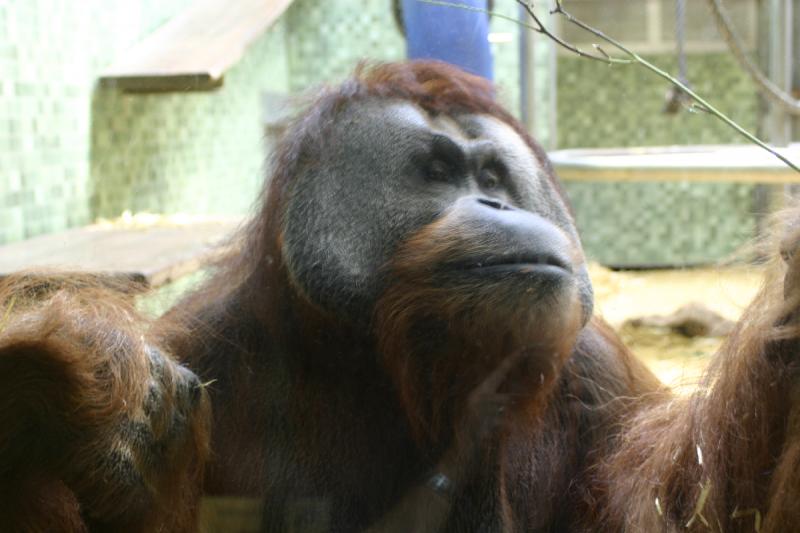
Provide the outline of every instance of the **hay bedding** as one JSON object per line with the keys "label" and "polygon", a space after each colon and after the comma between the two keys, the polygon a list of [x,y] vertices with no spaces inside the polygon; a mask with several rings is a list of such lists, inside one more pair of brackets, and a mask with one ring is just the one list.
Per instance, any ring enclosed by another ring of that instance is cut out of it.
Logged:
{"label": "hay bedding", "polygon": [[674,270],[619,272],[611,271],[593,263],[590,270],[596,296],[596,311],[618,330],[626,344],[665,382],[680,392],[689,391],[695,386],[710,357],[719,346],[724,338],[711,336],[687,337],[668,325],[660,325],[651,317],[667,317],[688,304],[699,304],[724,320],[735,321],[757,292],[764,272],[755,267],[724,267]]}

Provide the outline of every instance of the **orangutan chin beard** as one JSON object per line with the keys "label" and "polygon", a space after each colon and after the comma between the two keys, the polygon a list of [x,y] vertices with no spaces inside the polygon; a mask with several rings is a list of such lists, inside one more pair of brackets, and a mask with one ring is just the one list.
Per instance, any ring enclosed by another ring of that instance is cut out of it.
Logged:
{"label": "orangutan chin beard", "polygon": [[497,391],[518,396],[510,407],[515,411],[545,405],[540,399],[551,390],[561,368],[571,352],[576,338],[585,321],[579,282],[571,273],[533,265],[506,265],[495,268],[465,269],[447,263],[438,271],[425,265],[441,263],[441,257],[458,257],[451,252],[460,243],[431,240],[429,233],[412,240],[398,253],[390,269],[391,284],[379,300],[375,320],[380,353],[397,389],[415,439],[420,443],[437,447],[446,446],[464,413],[464,406],[469,393],[506,358],[519,355],[520,361]]}

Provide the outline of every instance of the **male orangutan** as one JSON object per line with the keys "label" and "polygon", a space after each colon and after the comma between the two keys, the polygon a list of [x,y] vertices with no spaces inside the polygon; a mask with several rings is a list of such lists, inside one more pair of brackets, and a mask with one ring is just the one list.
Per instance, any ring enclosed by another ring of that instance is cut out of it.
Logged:
{"label": "male orangutan", "polygon": [[[135,369],[136,353],[170,353],[206,381],[213,412],[211,454],[205,474],[204,493],[263,499],[262,531],[630,531],[800,531],[800,417],[796,383],[800,314],[800,257],[795,236],[790,233],[769,282],[716,359],[701,389],[689,398],[674,398],[592,313],[592,293],[581,248],[567,204],[544,152],[497,102],[490,83],[439,63],[417,62],[364,67],[341,86],[325,91],[292,125],[278,148],[258,213],[238,237],[235,251],[219,264],[214,276],[138,340],[139,324],[120,311],[108,312],[102,324],[79,319],[82,307],[58,306],[48,324],[84,333],[89,343],[71,342],[64,368],[80,365],[82,349],[90,360],[122,365],[112,381],[110,414],[132,420],[141,409],[132,392],[149,374]],[[84,514],[98,513],[79,487],[119,483],[127,475],[148,480],[147,462],[130,462],[130,472],[98,473],[110,452],[137,439],[98,415],[99,445],[64,474],[39,456],[58,463],[59,455],[0,453],[0,469],[8,470],[24,458],[36,476],[24,479],[34,490],[54,482]],[[5,439],[22,447],[59,441],[61,434],[20,424],[22,410],[41,404],[67,434],[75,433],[70,409],[81,391],[51,380],[43,387],[51,396],[22,395],[2,420],[16,432]],[[36,345],[40,332],[12,327],[0,337],[0,358],[61,359],[55,347]],[[91,341],[100,329],[136,343],[121,356],[117,346]],[[4,370],[4,392],[30,390]],[[190,484],[196,476],[174,476],[181,468],[162,472]],[[184,508],[193,509],[190,486]]]}

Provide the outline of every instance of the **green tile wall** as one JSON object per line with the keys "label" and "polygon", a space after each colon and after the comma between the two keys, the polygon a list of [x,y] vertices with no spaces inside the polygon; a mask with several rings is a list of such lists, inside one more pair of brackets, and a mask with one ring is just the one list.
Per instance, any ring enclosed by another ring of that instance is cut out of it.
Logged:
{"label": "green tile wall", "polygon": [[279,21],[248,50],[243,60],[227,73],[222,88],[212,92],[149,94],[128,94],[111,88],[97,88],[92,107],[92,184],[91,205],[95,214],[102,216],[117,216],[125,209],[166,213],[242,213],[247,211],[254,199],[263,177],[263,165],[266,153],[261,109],[263,92],[284,93],[288,91],[288,67],[285,44],[285,22]]}
{"label": "green tile wall", "polygon": [[403,38],[397,29],[392,14],[390,0],[376,0],[365,2],[354,2],[350,0],[295,0],[285,16],[291,30],[288,34],[288,49],[291,77],[290,84],[293,91],[302,91],[319,84],[337,81],[350,73],[359,59],[394,60],[404,58],[405,47]]}
{"label": "green tile wall", "polygon": [[80,2],[66,2],[62,0],[11,0],[0,3],[0,243],[16,240],[88,222],[93,217],[87,199],[90,188],[90,164],[91,94],[97,72],[110,61],[114,54],[157,26],[186,4],[188,0],[149,1],[145,4],[120,0],[84,0]]}
{"label": "green tile wall", "polygon": [[[756,220],[752,198],[753,185],[691,183],[612,183],[571,182],[565,185],[573,203],[588,256],[612,266],[656,266],[712,263],[725,258],[755,236]],[[687,144],[742,143],[737,134],[709,115],[684,112],[672,116],[661,113],[668,84],[640,67],[606,65],[573,57],[560,56],[558,62],[558,136],[560,148],[646,146]],[[758,101],[755,90],[747,77],[728,54],[689,55],[689,77],[694,88],[745,128],[755,132],[758,126]],[[671,72],[677,71],[674,56],[648,57]]]}
{"label": "green tile wall", "polygon": [[[738,134],[718,120],[704,114],[683,112],[673,115],[662,113],[668,83],[647,70],[637,66],[608,66],[601,63],[570,56],[558,55],[558,131],[560,147],[594,147],[645,146],[680,144],[738,143],[742,140]],[[745,73],[740,70],[735,60],[729,54],[716,53],[688,56],[688,76],[694,89],[744,127],[753,130],[758,127],[758,101],[754,87]],[[670,72],[677,72],[676,61],[672,55],[646,57],[660,67]]]}
{"label": "green tile wall", "polygon": [[[490,21],[490,31],[505,34],[510,34],[511,38],[508,42],[493,43],[492,48],[494,60],[495,76],[495,81],[499,87],[499,100],[519,118],[520,100],[520,31],[526,31],[515,23],[506,19],[495,17]],[[505,0],[495,0],[494,11],[509,17],[519,18],[519,7],[516,2]]]}
{"label": "green tile wall", "polygon": [[548,150],[557,145],[557,128],[555,128],[557,111],[557,92],[551,89],[555,86],[557,73],[552,67],[555,55],[554,44],[547,37],[530,31],[527,38],[532,40],[534,44],[533,56],[529,59],[534,77],[529,97],[529,102],[532,106],[528,113],[532,123],[528,124],[528,128],[536,139]]}

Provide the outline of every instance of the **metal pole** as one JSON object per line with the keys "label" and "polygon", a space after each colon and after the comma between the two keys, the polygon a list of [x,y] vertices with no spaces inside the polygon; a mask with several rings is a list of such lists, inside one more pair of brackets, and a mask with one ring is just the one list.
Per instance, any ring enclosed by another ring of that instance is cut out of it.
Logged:
{"label": "metal pole", "polygon": [[[534,54],[533,45],[533,36],[531,31],[523,27],[519,27],[519,51],[520,119],[528,131],[532,132],[534,121],[534,107],[533,103],[532,90],[534,82],[533,75],[534,68],[533,61]],[[525,21],[526,14],[522,5],[518,6],[518,18]]]}
{"label": "metal pole", "polygon": [[[766,25],[761,24],[761,29],[765,29],[761,43],[766,44],[767,62],[767,73],[770,79],[779,87],[787,92],[791,91],[792,69],[792,51],[793,33],[792,29],[794,0],[769,0],[767,4]],[[765,136],[770,143],[777,145],[787,145],[791,140],[791,117],[775,105],[770,105],[765,119]]]}
{"label": "metal pole", "polygon": [[[556,107],[557,101],[557,67],[555,47],[550,40],[526,29],[522,29],[520,35],[520,110],[521,118],[528,131],[548,150],[555,149],[557,141]],[[529,16],[520,5],[519,19],[524,20]]]}
{"label": "metal pole", "polygon": [[688,85],[687,61],[684,48],[685,40],[685,0],[676,0],[675,6],[676,40],[676,48],[678,59],[678,77],[681,82]]}

